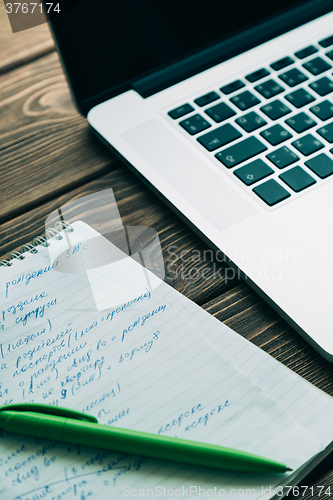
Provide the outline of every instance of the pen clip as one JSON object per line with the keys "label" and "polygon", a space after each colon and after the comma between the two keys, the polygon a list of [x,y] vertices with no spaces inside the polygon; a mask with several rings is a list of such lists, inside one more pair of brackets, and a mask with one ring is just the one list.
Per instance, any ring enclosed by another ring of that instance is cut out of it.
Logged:
{"label": "pen clip", "polygon": [[14,404],[10,405],[0,406],[0,411],[8,411],[31,412],[40,413],[45,414],[52,415],[84,421],[95,423],[98,423],[97,419],[90,415],[65,408],[51,405],[36,404],[30,403],[24,404]]}

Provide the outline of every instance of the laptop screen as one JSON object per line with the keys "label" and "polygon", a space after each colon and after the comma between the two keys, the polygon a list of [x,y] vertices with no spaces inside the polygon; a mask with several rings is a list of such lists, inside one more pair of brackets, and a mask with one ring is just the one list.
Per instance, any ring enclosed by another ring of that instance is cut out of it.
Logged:
{"label": "laptop screen", "polygon": [[94,2],[90,0],[65,0],[67,12],[56,19],[52,19],[52,25],[76,98],[83,101],[113,88],[116,93],[130,87],[130,81],[180,59],[264,19],[275,15],[286,9],[304,2],[297,0],[263,1],[259,0],[243,1],[205,0],[199,3],[188,0],[123,0],[119,1],[101,0]]}

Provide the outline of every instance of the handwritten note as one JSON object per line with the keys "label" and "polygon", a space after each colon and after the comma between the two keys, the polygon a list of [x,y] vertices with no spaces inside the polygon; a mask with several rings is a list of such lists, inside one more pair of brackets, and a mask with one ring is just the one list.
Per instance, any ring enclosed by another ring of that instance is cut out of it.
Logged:
{"label": "handwritten note", "polygon": [[[332,442],[332,400],[219,322],[106,241],[101,242],[98,234],[83,222],[76,222],[73,233],[63,234],[63,240],[52,240],[50,247],[38,247],[38,254],[27,254],[25,260],[15,262],[12,268],[0,269],[0,404],[35,402],[68,407],[93,415],[103,424],[223,445],[259,454],[286,463],[295,470],[293,475],[272,475],[240,474],[188,466],[145,458],[144,448],[141,457],[8,434],[4,432],[0,435],[0,500],[81,499],[122,498],[126,496],[146,496],[149,488],[157,496],[181,496],[176,491],[191,493],[191,497],[199,497],[199,487],[229,493],[234,489],[251,488],[256,492],[251,498],[268,498],[278,491],[279,486],[290,483],[300,467]],[[63,264],[68,249],[72,265]],[[94,254],[101,265],[94,268],[92,261]]]}

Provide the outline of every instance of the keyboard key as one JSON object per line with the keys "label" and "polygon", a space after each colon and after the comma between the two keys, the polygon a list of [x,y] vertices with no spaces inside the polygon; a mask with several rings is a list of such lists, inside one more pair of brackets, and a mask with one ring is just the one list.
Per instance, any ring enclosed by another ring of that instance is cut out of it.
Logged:
{"label": "keyboard key", "polygon": [[315,91],[315,92],[321,96],[325,96],[333,91],[333,81],[326,77],[324,77],[319,80],[310,84],[309,87]]}
{"label": "keyboard key", "polygon": [[267,124],[267,122],[261,117],[254,112],[251,112],[235,120],[236,123],[240,126],[247,132],[251,132]]}
{"label": "keyboard key", "polygon": [[270,65],[274,70],[278,71],[294,63],[294,60],[288,56],[287,56],[274,63]]}
{"label": "keyboard key", "polygon": [[314,75],[318,75],[330,69],[332,66],[319,57],[316,58],[301,65]]}
{"label": "keyboard key", "polygon": [[319,44],[320,45],[325,48],[331,45],[333,45],[333,34],[332,36],[325,38],[325,39],[318,42]]}
{"label": "keyboard key", "polygon": [[313,46],[310,46],[298,51],[294,54],[297,58],[302,59],[303,59],[319,51],[318,50],[318,49]]}
{"label": "keyboard key", "polygon": [[169,112],[168,113],[168,114],[171,118],[176,119],[181,117],[195,110],[194,109],[190,104],[185,104]]}
{"label": "keyboard key", "polygon": [[310,169],[319,177],[323,179],[333,174],[333,160],[323,153],[305,162],[305,165]]}
{"label": "keyboard key", "polygon": [[284,146],[280,148],[271,153],[269,153],[266,157],[276,166],[280,169],[284,168],[299,160],[299,157],[285,146]]}
{"label": "keyboard key", "polygon": [[221,97],[215,92],[210,92],[201,97],[194,100],[194,101],[197,105],[201,107],[214,101],[218,100]]}
{"label": "keyboard key", "polygon": [[264,68],[263,68],[259,70],[244,77],[248,80],[248,81],[252,83],[261,79],[265,77],[270,74],[269,71]]}
{"label": "keyboard key", "polygon": [[228,95],[244,87],[245,85],[242,81],[238,80],[235,81],[219,89],[225,94]]}
{"label": "keyboard key", "polygon": [[306,172],[299,166],[296,166],[279,175],[279,179],[280,178],[292,189],[296,192],[299,192],[308,187],[316,183],[315,179]]}
{"label": "keyboard key", "polygon": [[333,117],[333,104],[326,100],[310,108],[310,111],[323,121],[324,121],[332,117]]}
{"label": "keyboard key", "polygon": [[324,147],[322,143],[318,140],[313,137],[313,136],[309,134],[293,142],[292,145],[305,156],[307,156],[323,148]]}
{"label": "keyboard key", "polygon": [[255,91],[256,90],[264,97],[268,99],[275,96],[280,93],[284,91],[284,88],[283,88],[273,80],[269,80],[255,87]]}
{"label": "keyboard key", "polygon": [[260,108],[260,110],[273,120],[279,119],[281,117],[291,112],[291,110],[279,100],[277,100]]}
{"label": "keyboard key", "polygon": [[267,181],[252,189],[264,202],[270,206],[273,206],[287,198],[290,197],[290,193],[281,186],[278,182],[273,179]]}
{"label": "keyboard key", "polygon": [[228,168],[235,166],[251,158],[267,149],[256,137],[250,137],[216,154],[215,157]]}
{"label": "keyboard key", "polygon": [[333,50],[331,50],[327,52],[326,55],[326,56],[332,60],[333,60]]}
{"label": "keyboard key", "polygon": [[205,110],[205,113],[212,118],[215,122],[219,123],[233,116],[237,113],[224,103],[223,102]]}
{"label": "keyboard key", "polygon": [[230,101],[238,107],[238,108],[242,110],[246,110],[254,106],[259,103],[260,103],[260,100],[258,99],[252,94],[248,91],[244,92],[231,98]]}
{"label": "keyboard key", "polygon": [[333,143],[333,122],[317,130],[317,133],[323,137],[327,142],[332,143]]}
{"label": "keyboard key", "polygon": [[293,87],[309,79],[308,78],[307,76],[306,76],[301,72],[297,69],[293,69],[289,71],[281,74],[279,76],[280,79],[285,82],[288,86]]}
{"label": "keyboard key", "polygon": [[189,133],[189,134],[194,135],[212,126],[203,118],[198,114],[196,114],[189,118],[178,123]]}
{"label": "keyboard key", "polygon": [[300,89],[290,94],[284,96],[290,102],[297,108],[300,108],[306,105],[315,100],[313,96],[303,89]]}
{"label": "keyboard key", "polygon": [[313,119],[309,117],[304,113],[302,112],[284,121],[292,128],[292,129],[298,133],[301,133],[307,130],[316,125],[316,123]]}
{"label": "keyboard key", "polygon": [[261,159],[258,159],[245,166],[237,169],[233,172],[241,181],[247,185],[250,185],[274,173],[274,170],[265,164]]}
{"label": "keyboard key", "polygon": [[226,124],[208,133],[197,138],[198,142],[204,146],[208,151],[213,151],[233,141],[242,136],[236,129],[229,124]]}
{"label": "keyboard key", "polygon": [[270,144],[274,146],[279,144],[292,137],[292,135],[280,125],[278,124],[272,127],[261,132],[260,135],[266,139]]}

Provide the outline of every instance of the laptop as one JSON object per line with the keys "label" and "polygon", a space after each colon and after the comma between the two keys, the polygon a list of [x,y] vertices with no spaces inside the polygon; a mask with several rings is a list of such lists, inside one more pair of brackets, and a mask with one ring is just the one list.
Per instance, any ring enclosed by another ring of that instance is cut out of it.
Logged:
{"label": "laptop", "polygon": [[333,248],[333,23],[332,2],[325,0],[305,1],[285,0],[277,2],[223,2],[212,0],[208,2],[133,0],[122,2],[69,1],[61,3],[61,13],[52,13],[50,23],[76,105],[100,139],[107,144],[170,206],[216,251],[226,257],[235,270],[326,359],[333,361]]}

